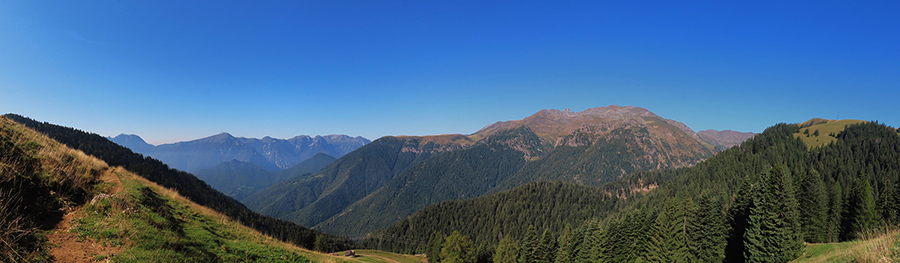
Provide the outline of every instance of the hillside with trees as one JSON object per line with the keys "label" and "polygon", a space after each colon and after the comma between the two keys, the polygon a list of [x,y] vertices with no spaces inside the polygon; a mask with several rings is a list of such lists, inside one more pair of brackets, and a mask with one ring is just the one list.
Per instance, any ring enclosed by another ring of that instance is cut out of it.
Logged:
{"label": "hillside with trees", "polygon": [[[435,248],[448,239],[443,236],[456,232],[473,242],[471,253],[477,254],[482,250],[513,254],[529,263],[533,258],[553,258],[555,262],[631,262],[640,261],[663,262],[697,261],[706,262],[786,262],[800,256],[805,242],[816,243],[852,240],[880,225],[894,225],[897,221],[898,179],[900,175],[900,135],[896,129],[872,121],[848,126],[834,135],[837,140],[827,145],[811,148],[795,135],[800,129],[800,125],[778,124],[738,146],[727,150],[694,167],[633,173],[622,180],[583,190],[590,193],[578,196],[598,196],[586,215],[570,215],[571,220],[545,216],[556,212],[547,197],[565,193],[564,188],[541,187],[531,184],[489,196],[432,205],[386,229],[373,233],[365,243],[370,246],[399,251],[427,253],[430,259],[442,258]],[[502,234],[470,222],[504,222]],[[519,200],[521,210],[495,209],[502,206],[498,200]]]}
{"label": "hillside with trees", "polygon": [[[432,153],[411,147],[399,151],[394,147],[388,150],[379,150],[385,143],[414,137],[384,137],[342,158],[321,172],[306,178],[300,178],[266,189],[244,201],[251,207],[268,215],[313,226],[326,232],[357,236],[388,226],[428,205],[443,201],[476,197],[509,189],[535,181],[562,181],[587,185],[600,185],[623,178],[631,172],[691,166],[714,154],[714,147],[702,141],[696,133],[682,123],[660,117],[644,108],[609,106],[588,109],[582,112],[543,110],[523,119],[492,124],[469,136],[457,135],[427,136],[422,138],[437,142],[444,150]],[[417,161],[390,166],[396,155],[412,155],[419,152]],[[362,160],[369,162],[365,168],[358,165]],[[338,167],[350,172],[335,173]]]}

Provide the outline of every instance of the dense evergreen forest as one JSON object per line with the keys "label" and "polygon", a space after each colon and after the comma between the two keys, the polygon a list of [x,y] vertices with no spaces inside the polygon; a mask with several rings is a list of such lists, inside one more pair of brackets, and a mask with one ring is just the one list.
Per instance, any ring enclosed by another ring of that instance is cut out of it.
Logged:
{"label": "dense evergreen forest", "polygon": [[[795,136],[801,127],[797,125],[779,124],[736,147],[727,150],[693,167],[680,169],[639,172],[600,187],[588,187],[549,183],[530,184],[486,197],[435,204],[388,228],[373,234],[364,243],[371,247],[404,252],[425,252],[431,262],[723,262],[787,262],[799,256],[805,242],[814,243],[853,240],[858,234],[881,225],[898,223],[898,179],[900,175],[900,136],[896,129],[874,122],[847,126],[830,145],[810,148]],[[568,213],[566,218],[554,217],[556,206],[586,210]],[[657,187],[649,191],[634,191],[652,185]],[[572,199],[568,194],[577,192],[581,198]]]}
{"label": "dense evergreen forest", "polygon": [[105,161],[109,166],[121,166],[130,171],[162,186],[173,189],[183,196],[198,204],[208,207],[262,233],[286,242],[293,243],[306,248],[316,248],[327,251],[347,249],[351,244],[348,238],[328,235],[291,222],[264,216],[252,211],[236,200],[217,191],[191,174],[173,169],[158,160],[138,154],[99,135],[82,131],[72,128],[36,121],[16,114],[6,114],[5,117],[24,125],[68,146]]}

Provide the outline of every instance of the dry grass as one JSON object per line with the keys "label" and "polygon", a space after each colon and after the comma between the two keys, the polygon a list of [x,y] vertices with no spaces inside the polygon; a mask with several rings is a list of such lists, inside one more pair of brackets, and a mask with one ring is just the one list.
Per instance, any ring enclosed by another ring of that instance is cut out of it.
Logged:
{"label": "dry grass", "polygon": [[52,210],[82,203],[96,192],[94,186],[100,176],[108,171],[106,164],[79,151],[71,149],[43,135],[10,120],[0,116],[0,261],[42,261],[44,250],[40,234],[35,228],[38,214],[46,211],[35,211],[36,208]]}
{"label": "dry grass", "polygon": [[861,238],[854,241],[838,243],[833,243],[811,244],[807,246],[804,256],[794,261],[799,263],[838,262],[896,262],[900,261],[900,228],[897,226],[889,226],[880,228],[860,234]]}

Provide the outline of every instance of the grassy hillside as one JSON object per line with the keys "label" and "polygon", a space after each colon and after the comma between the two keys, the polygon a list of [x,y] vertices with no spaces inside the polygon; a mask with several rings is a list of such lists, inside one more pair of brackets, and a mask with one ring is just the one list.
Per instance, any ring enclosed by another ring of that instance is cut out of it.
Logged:
{"label": "grassy hillside", "polygon": [[[208,208],[192,202],[175,191],[157,185],[120,167],[110,167],[104,162],[61,144],[5,118],[0,118],[0,214],[0,261],[24,262],[85,262],[110,260],[119,262],[374,262],[334,256],[311,251],[267,237]],[[404,257],[400,255],[386,254],[392,257]]]}
{"label": "grassy hillside", "polygon": [[886,228],[874,231],[861,240],[836,243],[807,244],[802,256],[791,262],[801,263],[840,262],[897,262],[900,258],[900,231],[895,227],[891,228]]}
{"label": "grassy hillside", "polygon": [[796,138],[800,138],[809,148],[820,147],[831,143],[837,140],[836,135],[843,131],[846,126],[853,124],[863,123],[865,121],[855,120],[828,120],[815,118],[800,124],[800,130],[792,135]]}
{"label": "grassy hillside", "polygon": [[[322,233],[291,222],[261,215],[251,210],[236,200],[223,194],[197,178],[192,174],[172,169],[160,161],[138,154],[99,135],[71,128],[33,120],[25,117],[13,114],[8,114],[3,116],[19,123],[67,146],[84,152],[101,160],[112,166],[121,166],[127,170],[158,184],[176,191],[190,200],[201,205],[208,207],[269,236],[307,248],[313,248],[317,236]],[[339,237],[329,236],[328,240],[336,250],[345,249],[351,244],[346,238],[341,241]]]}

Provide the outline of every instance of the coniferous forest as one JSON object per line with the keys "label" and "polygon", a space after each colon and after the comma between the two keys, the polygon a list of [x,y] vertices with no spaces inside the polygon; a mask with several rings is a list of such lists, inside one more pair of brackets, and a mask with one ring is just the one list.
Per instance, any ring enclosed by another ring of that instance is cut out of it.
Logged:
{"label": "coniferous forest", "polygon": [[[900,135],[896,129],[874,122],[849,125],[833,136],[838,140],[820,147],[809,147],[796,136],[802,127],[797,124],[778,124],[740,145],[727,150],[693,167],[639,172],[599,187],[542,182],[529,184],[492,195],[472,199],[444,202],[430,206],[386,229],[370,234],[363,244],[373,248],[409,253],[425,253],[431,262],[786,262],[800,257],[806,243],[835,242],[853,240],[874,229],[898,223],[898,179],[900,175]],[[656,187],[649,191],[634,190],[651,186]]]}

